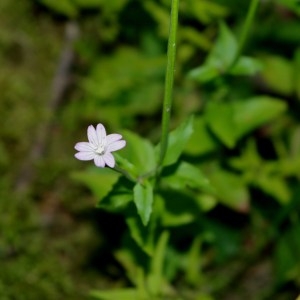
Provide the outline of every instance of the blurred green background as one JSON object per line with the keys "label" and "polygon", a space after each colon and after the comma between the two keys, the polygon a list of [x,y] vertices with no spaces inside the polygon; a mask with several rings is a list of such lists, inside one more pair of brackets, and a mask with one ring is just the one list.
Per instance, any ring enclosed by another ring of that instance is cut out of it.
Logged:
{"label": "blurred green background", "polygon": [[[0,298],[4,300],[17,299],[87,299],[90,289],[114,289],[131,285],[126,274],[126,268],[114,253],[122,247],[121,241],[126,228],[124,220],[118,215],[96,209],[97,194],[91,193],[85,178],[77,174],[88,165],[74,159],[74,143],[86,139],[86,126],[102,122],[111,133],[126,128],[155,142],[159,141],[161,108],[163,95],[170,6],[170,0],[26,0],[20,1],[0,0],[0,113],[1,117],[0,138]],[[241,70],[234,74],[212,74],[196,68],[202,65],[213,48],[220,33],[220,22],[225,22],[236,37],[240,36],[250,2],[235,0],[181,0],[180,4],[177,59],[172,127],[177,125],[192,113],[198,115],[195,132],[185,151],[186,159],[203,167],[214,183],[224,195],[223,199],[205,199],[201,219],[196,223],[189,219],[171,220],[167,226],[180,226],[179,238],[174,240],[168,255],[170,261],[184,261],[186,248],[201,235],[200,273],[197,280],[187,280],[186,271],[189,265],[184,263],[168,270],[170,282],[179,295],[177,299],[295,299],[300,287],[300,187],[299,183],[300,167],[300,3],[295,0],[270,0],[261,2],[244,52],[257,60],[246,67],[246,77]],[[227,109],[233,103],[261,95],[269,97],[262,107],[248,106],[240,118],[253,117],[257,123],[244,131],[239,140],[232,140],[226,117]],[[220,109],[206,109],[209,100],[224,101]],[[224,57],[231,53],[231,46],[224,45]],[[197,298],[198,293],[203,291],[211,296]],[[208,110],[214,117],[201,118]],[[275,98],[283,100],[279,106]]]}

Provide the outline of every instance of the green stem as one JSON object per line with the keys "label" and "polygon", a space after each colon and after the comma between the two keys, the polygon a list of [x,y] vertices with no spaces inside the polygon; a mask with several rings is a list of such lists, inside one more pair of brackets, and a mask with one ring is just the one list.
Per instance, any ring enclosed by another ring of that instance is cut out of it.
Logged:
{"label": "green stem", "polygon": [[169,127],[171,111],[173,96],[173,87],[175,67],[176,45],[176,37],[178,21],[178,6],[179,0],[172,0],[172,4],[170,21],[169,38],[168,43],[167,58],[167,62],[165,84],[165,89],[163,105],[162,118],[162,132],[161,139],[160,156],[158,166],[162,166],[167,151],[168,143]]}
{"label": "green stem", "polygon": [[127,178],[129,180],[135,183],[138,181],[130,175],[127,171],[121,168],[117,165],[115,165],[113,169],[112,167],[111,169],[121,174]]}
{"label": "green stem", "polygon": [[260,0],[251,0],[251,1],[246,18],[246,20],[243,27],[240,39],[239,40],[238,49],[235,57],[229,69],[232,69],[235,65],[240,57],[244,48],[246,41],[249,35],[250,29],[254,20],[255,15],[258,7],[259,1]]}

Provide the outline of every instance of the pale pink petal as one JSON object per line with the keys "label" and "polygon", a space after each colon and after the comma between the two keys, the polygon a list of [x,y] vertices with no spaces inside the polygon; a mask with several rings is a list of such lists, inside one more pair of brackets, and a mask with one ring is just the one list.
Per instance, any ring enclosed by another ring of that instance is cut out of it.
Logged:
{"label": "pale pink petal", "polygon": [[80,160],[86,161],[94,159],[95,155],[94,152],[79,152],[75,154],[75,157]]}
{"label": "pale pink petal", "polygon": [[111,135],[107,135],[106,141],[107,139],[107,145],[111,144],[112,143],[121,139],[122,137],[122,135],[118,134],[109,134]]}
{"label": "pale pink petal", "polygon": [[119,150],[125,147],[126,143],[126,141],[124,140],[119,140],[121,141],[116,141],[107,146],[107,147],[106,151],[109,152],[111,152]]}
{"label": "pale pink petal", "polygon": [[106,141],[106,131],[104,126],[100,123],[97,126],[96,131],[98,139],[98,143],[100,144],[104,144]]}
{"label": "pale pink petal", "polygon": [[103,157],[105,164],[112,168],[114,168],[115,164],[115,160],[112,154],[108,152],[106,152],[103,156]]}
{"label": "pale pink petal", "polygon": [[74,148],[78,151],[87,152],[89,152],[95,150],[91,147],[90,143],[86,142],[80,142],[76,144]]}
{"label": "pale pink petal", "polygon": [[103,157],[99,155],[95,155],[94,160],[95,165],[99,167],[103,168],[105,167],[105,163]]}
{"label": "pale pink petal", "polygon": [[99,145],[97,136],[95,128],[91,125],[88,127],[87,136],[88,134],[88,139],[91,144],[95,146],[98,146]]}

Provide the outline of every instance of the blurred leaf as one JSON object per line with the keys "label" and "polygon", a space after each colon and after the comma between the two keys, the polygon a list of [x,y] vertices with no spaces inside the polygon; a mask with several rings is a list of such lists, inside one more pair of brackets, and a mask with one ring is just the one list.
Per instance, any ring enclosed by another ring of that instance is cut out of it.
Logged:
{"label": "blurred leaf", "polygon": [[118,289],[103,291],[92,291],[90,292],[90,296],[95,299],[106,300],[114,300],[118,299],[127,300],[131,300],[135,299],[138,300],[142,300],[139,296],[137,289],[132,288],[129,288],[125,289]]}
{"label": "blurred leaf", "polygon": [[282,204],[287,204],[291,199],[291,192],[287,184],[284,179],[278,176],[271,175],[263,173],[263,169],[260,174],[256,177],[255,182],[255,184],[259,186],[264,192],[272,196]]}
{"label": "blurred leaf", "polygon": [[188,76],[193,79],[199,80],[201,82],[207,82],[223,74],[228,73],[234,75],[253,75],[262,69],[262,65],[259,61],[255,59],[250,57],[242,56],[234,63],[235,58],[238,50],[237,42],[235,37],[231,31],[225,23],[220,23],[220,32],[214,46],[206,60],[204,64],[197,68],[190,71]]}
{"label": "blurred leaf", "polygon": [[163,231],[160,236],[159,238],[155,249],[151,260],[150,271],[147,280],[147,282],[151,295],[157,295],[162,291],[162,287],[165,283],[163,274],[164,270],[164,262],[166,253],[166,249],[169,238],[169,232],[165,231]]}
{"label": "blurred leaf", "polygon": [[[183,149],[184,149],[187,142],[191,136],[193,132],[193,116],[187,118],[184,122],[169,134],[168,146],[165,158],[163,162],[163,166],[167,166],[175,163],[178,159],[182,153]],[[159,153],[160,148],[160,144],[159,143],[156,147],[156,153]]]}
{"label": "blurred leaf", "polygon": [[78,7],[83,8],[91,9],[92,8],[100,8],[100,6],[106,1],[102,0],[72,0],[72,2],[74,2]]}
{"label": "blurred leaf", "polygon": [[200,32],[192,27],[187,27],[181,26],[179,29],[179,34],[181,38],[181,42],[186,41],[187,41],[201,49],[208,50],[211,48],[212,44],[208,37],[206,37],[206,35]]}
{"label": "blurred leaf", "polygon": [[262,57],[261,60],[264,66],[262,73],[263,80],[265,81],[266,85],[274,91],[279,93],[283,95],[291,95],[293,91],[294,87],[293,85],[294,81],[294,77],[292,65],[290,61],[285,58],[279,56],[275,56],[267,55],[269,56]]}
{"label": "blurred leaf", "polygon": [[205,111],[205,119],[213,133],[229,148],[233,148],[236,144],[237,140],[250,131],[274,119],[286,110],[287,106],[282,100],[265,96],[257,96],[257,97],[237,102],[229,103],[221,103],[209,102]]}
{"label": "blurred leaf", "polygon": [[[254,173],[254,178],[256,175],[256,171],[261,167],[262,163],[262,158],[259,156],[255,140],[251,138],[247,142],[245,147],[242,151],[242,155],[238,157],[233,157],[230,161],[230,165],[236,169],[236,170],[243,171],[251,171],[251,173]],[[251,179],[252,181],[252,177],[251,175]]]}
{"label": "blurred leaf", "polygon": [[39,2],[40,2],[49,8],[55,11],[56,12],[68,17],[75,17],[77,14],[78,13],[77,8],[73,1],[71,0],[39,0]]}
{"label": "blurred leaf", "polygon": [[188,282],[194,286],[197,286],[203,282],[203,275],[201,271],[202,259],[201,246],[202,248],[202,238],[199,236],[194,239],[190,248],[188,252],[187,262],[186,273],[186,278]]}
{"label": "blurred leaf", "polygon": [[141,184],[142,183],[137,183],[134,188],[133,190],[134,194],[134,201],[136,205],[138,214],[140,215],[142,221],[145,226],[148,224],[152,210],[153,200],[153,189],[152,185],[149,181],[145,181]]}
{"label": "blurred leaf", "polygon": [[266,96],[258,96],[246,100],[233,103],[234,117],[234,121],[236,129],[235,131],[238,138],[242,137],[244,135],[250,131],[274,119],[284,112],[288,108],[285,102],[279,99],[274,98]]}
{"label": "blurred leaf", "polygon": [[294,176],[299,174],[300,166],[300,156],[294,158],[292,157],[287,157],[286,159],[282,159],[275,162],[274,163],[273,169],[274,171],[282,176]]}
{"label": "blurred leaf", "polygon": [[245,213],[249,211],[249,194],[246,186],[239,175],[234,174],[220,169],[216,169],[209,176],[212,184],[215,188],[220,202],[229,207],[237,211]]}
{"label": "blurred leaf", "polygon": [[291,10],[299,16],[300,16],[300,8],[299,1],[297,0],[278,0],[276,1],[280,3],[280,4],[285,6]]}
{"label": "blurred leaf", "polygon": [[199,206],[201,210],[205,212],[209,211],[214,208],[217,204],[217,201],[216,196],[210,195],[212,194],[206,194],[200,193],[196,195],[195,194],[195,199]]}
{"label": "blurred leaf", "polygon": [[122,156],[126,158],[135,168],[139,174],[139,175],[152,170],[156,167],[156,161],[155,157],[154,148],[152,144],[147,140],[130,131],[123,131],[122,133],[123,137],[126,141],[126,147],[122,149]]}
{"label": "blurred leaf", "polygon": [[224,23],[220,23],[220,31],[217,39],[214,46],[204,64],[197,68],[190,71],[189,76],[191,78],[199,80],[201,82],[205,82],[210,80],[218,76],[224,72],[230,67],[234,60],[237,52],[237,42],[234,36],[228,27]]}
{"label": "blurred leaf", "polygon": [[113,186],[111,191],[103,198],[98,201],[97,206],[99,208],[105,209],[112,212],[118,212],[123,210],[127,205],[129,203],[134,200],[133,199],[133,183],[129,181],[129,180],[122,176],[118,178],[118,180]]}
{"label": "blurred leaf", "polygon": [[158,25],[158,29],[159,33],[161,36],[166,38],[168,37],[169,29],[169,11],[164,7],[152,1],[143,1],[143,4],[145,8],[152,16],[156,21]]}
{"label": "blurred leaf", "polygon": [[206,0],[199,0],[197,1],[187,1],[187,8],[190,14],[194,15],[200,22],[205,24],[216,20],[227,15],[228,14],[228,10],[226,7],[219,4],[218,3]]}
{"label": "blurred leaf", "polygon": [[300,276],[300,242],[299,237],[300,227],[298,223],[293,226],[289,228],[286,232],[280,234],[279,242],[276,244],[275,255],[275,270],[277,278],[277,283],[283,283],[287,281],[294,280],[299,280]]}
{"label": "blurred leaf", "polygon": [[181,162],[173,174],[162,178],[162,182],[175,189],[184,190],[188,186],[195,189],[199,189],[206,192],[213,193],[214,189],[207,177],[202,173],[200,169],[186,162]]}
{"label": "blurred leaf", "polygon": [[230,74],[237,75],[255,75],[255,74],[263,69],[263,66],[261,62],[256,59],[249,57],[243,56],[239,58],[237,62],[229,72]]}
{"label": "blurred leaf", "polygon": [[296,92],[299,101],[300,99],[300,48],[298,48],[295,53],[294,56],[294,64],[293,62],[294,70],[294,76],[295,76],[294,80]]}
{"label": "blurred leaf", "polygon": [[89,188],[98,199],[103,199],[111,190],[113,186],[117,181],[121,175],[114,171],[107,168],[100,169],[102,168],[91,167],[87,171],[75,172],[71,173],[71,178],[83,184]]}
{"label": "blurred leaf", "polygon": [[219,70],[214,66],[212,65],[205,64],[200,67],[194,69],[190,71],[188,75],[191,79],[195,79],[200,81],[201,82],[207,82],[219,76],[220,74]]}
{"label": "blurred leaf", "polygon": [[205,117],[208,124],[212,131],[227,147],[232,148],[235,146],[236,139],[235,130],[236,130],[234,122],[233,113],[233,109],[230,103],[229,104],[221,103],[209,102],[206,109],[205,113]]}
{"label": "blurred leaf", "polygon": [[231,65],[236,55],[238,49],[237,46],[237,42],[235,37],[231,31],[224,22],[220,22],[220,31],[217,39],[212,50],[209,55],[207,60],[207,64],[215,67],[219,70],[224,71]]}
{"label": "blurred leaf", "polygon": [[211,134],[208,130],[205,120],[205,118],[201,116],[202,117],[195,117],[194,122],[194,130],[189,140],[185,149],[185,150],[188,154],[195,155],[202,155],[212,151],[218,148],[218,142],[213,138]]}
{"label": "blurred leaf", "polygon": [[[131,238],[127,235],[125,235],[126,238],[124,239],[126,244],[124,244],[122,248],[118,249],[114,254],[114,255],[118,261],[126,271],[126,275],[131,282],[136,286],[137,286],[138,291],[142,293],[142,291],[144,287],[144,272],[141,265],[140,258],[142,262],[144,260],[137,256],[141,255],[141,251],[137,254],[135,250],[136,248],[133,246],[132,248],[132,242],[134,243]],[[146,254],[142,253],[143,257],[147,256],[146,259],[149,257]],[[140,282],[143,286],[143,288],[141,287],[140,286]],[[126,239],[128,236],[130,240]]]}
{"label": "blurred leaf", "polygon": [[129,228],[130,234],[133,239],[137,244],[144,252],[150,256],[152,256],[154,249],[154,233],[155,223],[150,221],[149,225],[148,226],[144,226],[141,221],[140,217],[136,215],[129,215],[131,216],[126,216],[126,222]]}
{"label": "blurred leaf", "polygon": [[[204,229],[203,240],[215,245],[215,258],[220,262],[224,263],[231,257],[238,254],[241,248],[241,238],[244,232],[238,229],[227,225],[227,224],[216,219],[204,219],[203,222]],[[228,269],[226,273],[227,275]],[[225,275],[221,275],[222,277]]]}
{"label": "blurred leaf", "polygon": [[[94,105],[99,105],[99,101],[102,102],[100,107],[103,108],[103,102],[107,106],[119,106],[124,118],[124,111],[135,109],[135,114],[138,108],[140,112],[147,113],[156,109],[160,99],[161,90],[156,87],[160,82],[164,75],[165,65],[166,61],[164,56],[160,56],[148,57],[142,52],[132,47],[119,47],[111,55],[103,57],[94,62],[89,75],[83,82],[83,86],[86,91],[88,98],[91,98],[88,102],[91,106],[91,99],[95,101]],[[146,91],[143,96],[144,100],[139,99],[133,94],[137,93],[141,95],[144,88]],[[147,94],[150,86],[154,85],[154,90],[150,94],[151,98]],[[131,93],[135,99],[135,103],[132,105]],[[158,94],[153,94],[155,90]],[[147,101],[145,99],[152,99]]]}
{"label": "blurred leaf", "polygon": [[174,227],[184,225],[193,222],[200,212],[199,206],[194,200],[193,195],[191,196],[186,193],[184,193],[179,190],[176,191],[172,190],[166,190],[161,193],[161,197],[159,197],[155,200],[160,203],[163,208],[160,215],[163,226]]}

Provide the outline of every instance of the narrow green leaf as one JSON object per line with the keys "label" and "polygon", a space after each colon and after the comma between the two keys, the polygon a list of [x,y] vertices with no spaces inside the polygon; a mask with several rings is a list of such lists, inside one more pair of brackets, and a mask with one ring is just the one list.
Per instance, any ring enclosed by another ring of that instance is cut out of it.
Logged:
{"label": "narrow green leaf", "polygon": [[186,278],[189,283],[195,286],[199,285],[199,283],[203,282],[203,275],[201,271],[201,267],[202,261],[201,263],[201,258],[202,252],[201,254],[202,238],[198,235],[194,240],[190,249],[188,252],[187,261],[186,274]]}
{"label": "narrow green leaf", "polygon": [[[169,134],[168,147],[165,158],[163,164],[163,166],[167,166],[172,164],[176,162],[182,153],[184,149],[187,142],[191,136],[193,132],[193,116],[191,116],[184,122],[178,127]],[[158,144],[156,148],[156,151],[158,154],[159,150],[160,144]]]}
{"label": "narrow green leaf", "polygon": [[70,17],[75,17],[78,13],[76,5],[75,6],[72,0],[59,0],[61,1],[53,0],[39,0],[40,2],[56,12],[65,16]]}
{"label": "narrow green leaf", "polygon": [[90,292],[90,296],[95,299],[104,300],[130,300],[136,299],[137,300],[143,300],[139,298],[138,295],[139,294],[137,290],[133,288],[128,288],[126,289],[109,290],[105,291],[92,291]]}
{"label": "narrow green leaf", "polygon": [[136,215],[131,215],[126,217],[126,222],[129,228],[131,237],[144,252],[150,256],[152,256],[154,247],[154,234],[155,222],[150,222],[148,226],[144,226],[142,222],[140,217]]}
{"label": "narrow green leaf", "polygon": [[165,231],[160,235],[160,236],[156,247],[151,261],[150,271],[147,282],[148,284],[149,289],[152,295],[158,295],[161,290],[162,290],[162,286],[164,283],[163,278],[164,280],[163,272],[164,268],[163,267],[166,251],[167,244],[169,237],[169,232]]}
{"label": "narrow green leaf", "polygon": [[133,190],[134,194],[134,201],[136,205],[138,213],[140,216],[142,221],[145,226],[148,224],[152,210],[153,200],[153,188],[152,184],[148,181],[145,181],[143,184],[139,183],[136,184]]}
{"label": "narrow green leaf", "polygon": [[286,282],[290,280],[298,280],[300,277],[300,246],[299,237],[300,227],[298,222],[285,231],[286,232],[281,232],[280,237],[276,244],[274,259],[275,259],[275,269],[276,281],[281,284]]}
{"label": "narrow green leaf", "polygon": [[[130,237],[130,236],[125,235],[124,240],[123,238],[122,248],[120,248],[116,251],[114,251],[114,256],[117,260],[122,266],[126,272],[126,276],[137,289],[141,294],[145,294],[145,276],[144,271],[142,265],[140,261],[145,261],[141,258],[137,256],[142,254],[137,254],[136,247],[132,246],[132,243],[134,243]],[[143,257],[147,256],[142,252]],[[128,243],[128,239],[130,239],[129,244]],[[145,258],[148,259],[148,256]]]}
{"label": "narrow green leaf", "polygon": [[189,78],[197,80],[204,83],[212,80],[220,75],[220,73],[216,66],[211,65],[207,64],[205,64],[201,66],[191,70],[188,74],[188,76]]}

